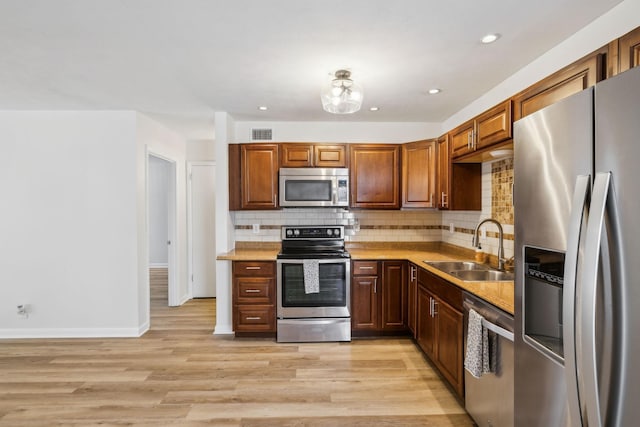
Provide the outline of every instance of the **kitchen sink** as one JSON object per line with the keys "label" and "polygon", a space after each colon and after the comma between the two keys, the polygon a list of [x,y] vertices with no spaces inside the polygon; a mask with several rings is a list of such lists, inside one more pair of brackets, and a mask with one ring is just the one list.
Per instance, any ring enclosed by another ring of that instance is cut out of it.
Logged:
{"label": "kitchen sink", "polygon": [[496,270],[486,265],[470,261],[423,261],[427,264],[464,281],[510,281],[515,279],[513,273]]}
{"label": "kitchen sink", "polygon": [[514,279],[514,275],[513,273],[495,270],[455,270],[450,272],[450,274],[464,281],[510,281]]}
{"label": "kitchen sink", "polygon": [[469,270],[488,270],[491,268],[484,264],[468,261],[423,261],[427,264],[447,273],[450,273],[454,271]]}

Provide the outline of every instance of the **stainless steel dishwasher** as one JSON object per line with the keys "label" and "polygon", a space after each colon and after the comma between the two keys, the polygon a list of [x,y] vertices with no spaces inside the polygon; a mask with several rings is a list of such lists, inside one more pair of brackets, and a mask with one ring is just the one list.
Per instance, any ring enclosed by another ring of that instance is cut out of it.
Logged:
{"label": "stainless steel dishwasher", "polygon": [[477,378],[465,369],[465,408],[472,417],[479,427],[506,427],[514,425],[514,349],[513,341],[514,321],[512,316],[487,302],[471,294],[464,292],[465,324],[465,349],[468,319],[468,313],[471,308],[484,317],[483,326],[495,334],[497,341],[494,352],[496,356],[495,372],[486,373]]}

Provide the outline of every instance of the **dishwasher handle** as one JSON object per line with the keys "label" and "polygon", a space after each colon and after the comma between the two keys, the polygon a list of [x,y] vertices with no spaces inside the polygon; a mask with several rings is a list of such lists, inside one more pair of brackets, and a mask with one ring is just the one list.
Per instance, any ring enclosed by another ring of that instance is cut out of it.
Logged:
{"label": "dishwasher handle", "polygon": [[514,336],[513,332],[510,331],[501,327],[490,322],[483,318],[482,322],[482,326],[491,331],[503,337],[512,342],[514,341]]}

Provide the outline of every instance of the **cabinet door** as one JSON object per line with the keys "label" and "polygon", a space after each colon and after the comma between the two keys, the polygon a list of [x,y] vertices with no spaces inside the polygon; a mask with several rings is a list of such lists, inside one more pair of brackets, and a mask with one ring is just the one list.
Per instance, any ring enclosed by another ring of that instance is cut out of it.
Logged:
{"label": "cabinet door", "polygon": [[474,148],[479,149],[508,140],[512,138],[512,102],[509,100],[487,111],[476,118],[476,139]]}
{"label": "cabinet door", "polygon": [[450,132],[451,148],[450,155],[452,159],[469,153],[473,151],[472,145],[475,128],[475,122],[472,120],[458,127]]}
{"label": "cabinet door", "polygon": [[402,145],[402,207],[411,207],[426,208],[435,207],[436,150],[436,140],[425,140]]}
{"label": "cabinet door", "polygon": [[437,200],[437,207],[442,210],[449,209],[450,189],[451,166],[450,161],[450,156],[449,152],[450,148],[448,135],[444,135],[437,139],[438,170],[437,179],[437,190],[436,194]]}
{"label": "cabinet door", "polygon": [[432,306],[434,299],[432,295],[423,287],[418,284],[417,305],[418,309],[417,314],[417,341],[420,347],[431,360],[435,362],[436,338],[436,321],[432,311]]}
{"label": "cabinet door", "polygon": [[313,148],[312,144],[300,144],[280,144],[280,167],[309,167],[313,166]]}
{"label": "cabinet door", "polygon": [[381,314],[382,330],[405,330],[407,323],[407,266],[405,261],[384,261],[382,264],[382,285],[381,306],[382,310]]}
{"label": "cabinet door", "polygon": [[241,148],[241,159],[242,209],[277,209],[278,180],[278,146],[275,144],[243,144]]}
{"label": "cabinet door", "polygon": [[347,160],[346,145],[342,144],[343,145],[314,145],[314,166],[325,168],[342,168],[347,167]]}
{"label": "cabinet door", "polygon": [[400,150],[398,145],[378,144],[374,145],[350,145],[350,173],[351,195],[351,207],[362,208],[387,209],[398,209],[400,205],[400,189],[399,182]]}
{"label": "cabinet door", "polygon": [[638,28],[625,35],[619,39],[619,50],[620,72],[622,72],[640,65],[640,28]]}
{"label": "cabinet door", "polygon": [[417,266],[413,264],[409,264],[409,278],[408,282],[407,303],[407,325],[412,334],[413,337],[416,338],[416,334],[417,310]]}
{"label": "cabinet door", "polygon": [[354,276],[352,279],[352,329],[357,330],[375,330],[379,328],[378,311],[378,276]]}
{"label": "cabinet door", "polygon": [[598,51],[570,65],[526,89],[513,97],[514,120],[517,120],[569,96],[594,85],[605,77],[606,71],[606,55],[602,52]]}
{"label": "cabinet door", "polygon": [[439,299],[435,301],[435,314],[437,318],[437,338],[438,342],[436,359],[441,372],[456,390],[460,396],[463,396],[463,333],[463,314],[453,308],[443,301]]}

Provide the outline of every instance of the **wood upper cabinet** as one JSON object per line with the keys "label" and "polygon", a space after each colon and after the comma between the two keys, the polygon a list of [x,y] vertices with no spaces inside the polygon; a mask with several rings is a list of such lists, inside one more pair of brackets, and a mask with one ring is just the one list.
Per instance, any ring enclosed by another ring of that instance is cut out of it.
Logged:
{"label": "wood upper cabinet", "polygon": [[278,179],[278,144],[234,144],[229,146],[229,210],[277,209]]}
{"label": "wood upper cabinet", "polygon": [[346,144],[340,144],[331,145],[321,144],[294,143],[284,143],[280,145],[280,167],[321,167],[325,168],[336,167],[347,167]]}
{"label": "wood upper cabinet", "polygon": [[437,170],[436,165],[437,159],[436,140],[426,140],[402,144],[402,207],[425,208],[436,207],[435,186],[436,188],[436,174]]}
{"label": "wood upper cabinet", "polygon": [[403,261],[353,261],[352,288],[352,331],[380,332],[389,331],[405,331],[407,327],[407,263]]}
{"label": "wood upper cabinet", "polygon": [[622,72],[640,65],[640,27],[621,37],[618,41],[619,72]]}
{"label": "wood upper cabinet", "polygon": [[451,142],[451,158],[456,159],[494,145],[512,139],[512,104],[511,100],[507,100],[485,112],[473,119],[459,126],[450,132]]}
{"label": "wood upper cabinet", "polygon": [[450,147],[448,134],[445,134],[437,139],[437,181],[436,179],[437,188],[436,192],[437,204],[438,209],[444,210],[449,209],[450,199],[451,166],[450,159]]}
{"label": "wood upper cabinet", "polygon": [[609,48],[605,47],[564,68],[526,89],[513,97],[514,107],[513,120],[517,120],[569,96],[594,85],[606,77],[606,59]]}
{"label": "wood upper cabinet", "polygon": [[350,145],[350,183],[351,189],[350,206],[356,208],[391,209],[398,209],[400,205],[400,149],[399,145],[377,144],[355,145]]}

